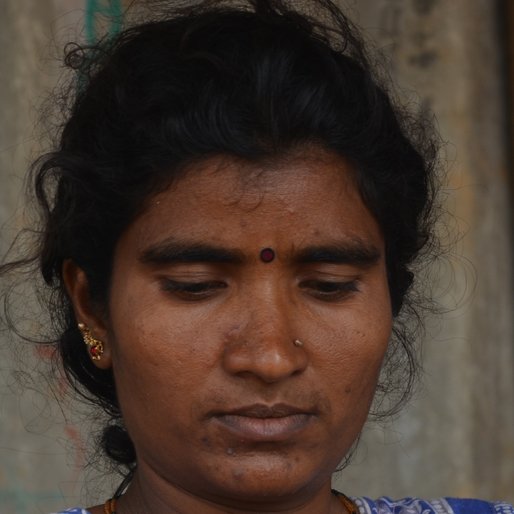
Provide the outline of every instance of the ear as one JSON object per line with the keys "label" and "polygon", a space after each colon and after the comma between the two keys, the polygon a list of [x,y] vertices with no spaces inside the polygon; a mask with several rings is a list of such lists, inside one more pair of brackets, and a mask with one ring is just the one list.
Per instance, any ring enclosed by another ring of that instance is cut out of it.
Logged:
{"label": "ear", "polygon": [[104,352],[99,360],[92,360],[95,366],[101,369],[109,369],[112,365],[112,355],[111,346],[108,340],[108,331],[105,320],[98,311],[98,307],[95,307],[90,298],[88,280],[86,274],[76,263],[69,259],[66,259],[63,264],[62,272],[64,284],[70,299],[72,303],[77,323],[83,323],[89,330],[94,338],[100,340],[103,344]]}

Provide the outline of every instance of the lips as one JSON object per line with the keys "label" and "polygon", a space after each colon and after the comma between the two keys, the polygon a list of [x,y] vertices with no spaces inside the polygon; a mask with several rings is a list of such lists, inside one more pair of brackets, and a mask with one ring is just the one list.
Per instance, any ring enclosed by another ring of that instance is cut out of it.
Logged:
{"label": "lips", "polygon": [[224,412],[214,413],[212,417],[222,430],[226,430],[241,439],[257,442],[279,442],[288,440],[307,428],[315,418],[315,411],[311,409],[304,409],[285,404],[266,405],[262,404],[255,404]]}

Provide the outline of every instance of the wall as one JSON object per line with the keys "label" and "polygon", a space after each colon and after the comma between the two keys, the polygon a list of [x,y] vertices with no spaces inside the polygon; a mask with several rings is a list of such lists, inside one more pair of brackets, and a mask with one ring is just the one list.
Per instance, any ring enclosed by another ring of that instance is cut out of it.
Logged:
{"label": "wall", "polygon": [[[402,416],[382,427],[368,425],[352,465],[337,477],[338,487],[351,494],[436,496],[441,494],[514,499],[514,399],[512,233],[508,218],[512,203],[507,185],[505,98],[502,80],[500,34],[495,3],[489,0],[362,0],[345,3],[352,17],[370,33],[381,50],[390,57],[391,74],[401,83],[402,93],[419,109],[431,108],[435,112],[451,166],[446,202],[460,234],[449,263],[440,268],[440,280],[435,286],[449,312],[442,322],[434,320],[425,345],[425,386]],[[79,469],[86,461],[83,445],[90,426],[63,414],[52,393],[42,376],[34,373],[36,362],[45,358],[19,359],[34,352],[29,344],[15,348],[2,333],[0,377],[0,511],[15,514],[35,514],[73,503],[87,495],[90,502],[106,497],[113,485],[93,471],[85,476]],[[0,181],[1,251],[5,250],[23,216],[20,192],[24,172],[38,148],[35,108],[56,79],[56,66],[51,57],[62,42],[80,30],[85,0],[3,0],[0,6]]]}
{"label": "wall", "polygon": [[441,269],[442,277],[438,286],[443,304],[450,310],[440,328],[425,342],[424,353],[425,370],[424,388],[410,408],[386,431],[370,430],[356,459],[363,463],[343,473],[342,480],[348,490],[363,492],[371,490],[373,495],[395,491],[395,495],[421,494],[431,496],[443,494],[465,496],[514,497],[514,450],[513,319],[512,228],[509,224],[512,205],[509,189],[507,162],[506,102],[502,74],[500,17],[495,3],[488,0],[453,0],[377,0],[356,3],[356,18],[376,39],[381,49],[390,56],[392,73],[402,86],[403,92],[423,109],[430,108],[436,114],[450,167],[446,204],[453,215],[459,236],[449,263]]}
{"label": "wall", "polygon": [[[24,514],[47,513],[59,507],[76,503],[78,498],[86,493],[86,477],[81,470],[86,461],[84,445],[88,430],[81,430],[79,418],[65,415],[70,409],[64,394],[65,384],[61,377],[57,382],[57,387],[49,388],[44,365],[40,370],[38,363],[48,363],[49,355],[42,350],[36,351],[33,344],[14,343],[5,332],[1,332],[0,363],[0,513],[5,514]],[[41,102],[55,84],[60,71],[56,57],[62,55],[62,44],[82,31],[85,0],[3,0],[0,4],[0,225],[0,254],[4,253],[16,232],[23,224],[23,180],[25,172],[41,147],[41,132],[37,122]],[[23,310],[22,325],[32,331],[39,329],[30,315],[30,299],[22,295],[16,301],[20,309],[15,315]],[[99,480],[89,487],[94,496]],[[106,487],[113,490],[108,482]]]}

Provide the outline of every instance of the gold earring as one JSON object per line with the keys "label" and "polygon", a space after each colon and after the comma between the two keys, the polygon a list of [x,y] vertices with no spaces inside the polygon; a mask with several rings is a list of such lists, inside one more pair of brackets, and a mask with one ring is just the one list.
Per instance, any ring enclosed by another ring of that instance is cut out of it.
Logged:
{"label": "gold earring", "polygon": [[104,345],[102,341],[95,338],[91,333],[90,329],[86,325],[82,323],[78,323],[78,327],[82,335],[83,339],[85,343],[88,347],[89,354],[92,360],[96,361],[100,360],[104,352]]}

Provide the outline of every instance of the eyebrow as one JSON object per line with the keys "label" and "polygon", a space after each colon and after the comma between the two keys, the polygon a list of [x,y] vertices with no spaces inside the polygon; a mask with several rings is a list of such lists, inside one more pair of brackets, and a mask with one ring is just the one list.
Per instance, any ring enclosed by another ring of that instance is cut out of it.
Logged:
{"label": "eyebrow", "polygon": [[244,254],[239,250],[220,247],[214,245],[198,243],[192,243],[173,239],[169,239],[145,249],[139,259],[143,264],[162,265],[184,263],[217,263],[240,264],[244,261]]}
{"label": "eyebrow", "polygon": [[381,256],[380,250],[376,247],[360,241],[352,241],[327,245],[311,246],[301,249],[295,257],[295,261],[300,264],[321,263],[353,265],[364,268],[370,267],[378,262]]}
{"label": "eyebrow", "polygon": [[[152,265],[166,265],[182,263],[209,263],[242,264],[245,260],[245,256],[242,251],[209,244],[182,241],[171,238],[151,246],[143,251],[139,259],[142,263]],[[346,264],[365,268],[371,266],[380,260],[381,254],[378,248],[360,241],[352,241],[323,245],[315,245],[303,248],[293,256],[293,261],[298,264],[326,263],[333,264]]]}

